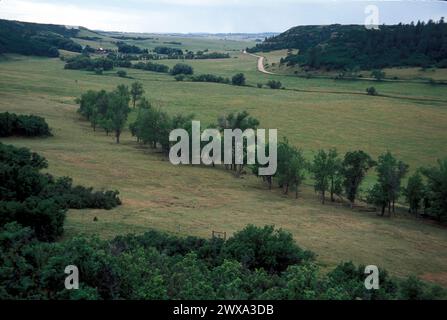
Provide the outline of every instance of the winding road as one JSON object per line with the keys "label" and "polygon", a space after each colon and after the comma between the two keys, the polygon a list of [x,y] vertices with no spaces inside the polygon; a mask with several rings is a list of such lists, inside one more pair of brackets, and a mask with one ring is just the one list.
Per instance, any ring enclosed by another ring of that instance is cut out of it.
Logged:
{"label": "winding road", "polygon": [[257,58],[258,60],[258,71],[266,74],[275,75],[275,73],[270,72],[266,70],[265,71],[264,62],[265,57],[257,55],[250,53],[249,53],[245,50],[244,49],[243,53]]}

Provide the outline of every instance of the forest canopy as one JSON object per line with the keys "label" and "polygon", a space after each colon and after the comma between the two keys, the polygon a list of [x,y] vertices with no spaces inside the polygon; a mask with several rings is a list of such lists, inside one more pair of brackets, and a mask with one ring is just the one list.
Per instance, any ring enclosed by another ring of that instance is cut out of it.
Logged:
{"label": "forest canopy", "polygon": [[82,52],[82,46],[72,40],[71,37],[75,37],[79,31],[78,29],[70,29],[63,26],[39,24],[4,20],[0,20],[0,54],[5,53],[14,53],[26,55],[31,55],[51,57],[59,57],[58,49],[61,49],[74,52]]}
{"label": "forest canopy", "polygon": [[442,18],[439,22],[430,21],[407,24],[389,25],[380,26],[380,30],[371,30],[359,25],[302,26],[293,28],[275,37],[269,38],[247,51],[251,52],[268,51],[286,49],[299,49],[298,54],[290,54],[281,61],[289,66],[299,64],[308,68],[333,70],[358,68],[365,69],[372,69],[389,67],[410,66],[429,67],[427,66],[447,67],[447,25]]}

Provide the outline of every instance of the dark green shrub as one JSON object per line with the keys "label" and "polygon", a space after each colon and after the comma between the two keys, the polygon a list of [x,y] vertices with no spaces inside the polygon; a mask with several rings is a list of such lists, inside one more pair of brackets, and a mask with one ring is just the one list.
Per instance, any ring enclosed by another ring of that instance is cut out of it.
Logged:
{"label": "dark green shrub", "polygon": [[296,245],[291,234],[281,230],[275,230],[273,226],[267,226],[263,228],[258,228],[250,224],[243,230],[235,234],[232,238],[228,240],[225,246],[225,251],[228,256],[239,261],[246,267],[251,270],[262,268],[271,273],[279,273],[287,269],[289,265],[297,264],[313,259],[313,253],[303,250]]}
{"label": "dark green shrub", "polygon": [[43,137],[52,135],[49,127],[44,118],[32,115],[18,115],[11,113],[5,112],[7,113],[0,113],[0,137],[15,136],[19,136],[34,137],[39,136]]}
{"label": "dark green shrub", "polygon": [[155,72],[162,73],[168,73],[169,71],[169,67],[165,65],[149,62],[147,63],[139,62],[136,64],[132,66],[136,69],[137,69]]}
{"label": "dark green shrub", "polygon": [[232,79],[232,84],[238,86],[244,86],[246,83],[246,79],[244,74],[243,73],[239,73],[235,75],[234,75]]}
{"label": "dark green shrub", "polygon": [[181,74],[188,75],[192,75],[194,72],[193,68],[190,66],[186,64],[178,63],[180,64],[177,64],[172,68],[171,73],[173,75],[177,75]]}
{"label": "dark green shrub", "polygon": [[117,73],[118,76],[123,78],[127,77],[127,72],[122,70],[119,70]]}
{"label": "dark green shrub", "polygon": [[9,201],[0,201],[0,226],[3,226],[8,223],[13,222],[17,222],[23,226],[30,227],[35,233],[37,238],[41,241],[54,241],[62,235],[65,216],[65,209],[61,208],[55,200],[51,199],[46,200],[35,197],[29,197],[23,202]]}
{"label": "dark green shrub", "polygon": [[271,88],[272,89],[281,89],[282,87],[282,83],[279,81],[274,80],[270,80],[269,82],[268,80],[267,86]]}
{"label": "dark green shrub", "polygon": [[370,87],[366,89],[367,95],[369,95],[374,96],[378,94],[377,90],[374,87]]}
{"label": "dark green shrub", "polygon": [[195,76],[191,78],[192,81],[197,82],[203,82],[222,83],[229,83],[229,79],[214,75],[210,74],[200,74],[202,75]]}

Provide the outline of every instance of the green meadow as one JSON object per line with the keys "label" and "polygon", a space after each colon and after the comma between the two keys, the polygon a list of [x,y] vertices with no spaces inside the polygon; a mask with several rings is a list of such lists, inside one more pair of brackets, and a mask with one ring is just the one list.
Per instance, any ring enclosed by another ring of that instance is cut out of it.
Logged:
{"label": "green meadow", "polygon": [[[330,79],[302,78],[291,75],[268,75],[257,72],[257,59],[239,52],[250,44],[238,41],[185,39],[180,41],[192,50],[203,49],[231,51],[231,59],[185,61],[194,67],[196,74],[207,73],[230,77],[239,72],[246,74],[249,86],[239,87],[223,84],[179,82],[169,75],[126,68],[128,78],[118,78],[116,70],[99,75],[90,72],[64,70],[64,63],[58,59],[27,57],[11,55],[0,61],[0,112],[30,113],[45,117],[53,129],[54,137],[46,139],[7,138],[0,142],[31,148],[49,159],[49,171],[56,176],[72,176],[77,183],[101,189],[115,189],[120,191],[123,205],[111,211],[94,210],[70,211],[65,226],[65,239],[81,234],[96,235],[107,238],[126,233],[139,233],[153,228],[177,234],[210,237],[213,230],[231,234],[249,224],[263,225],[272,224],[292,232],[299,245],[316,252],[321,265],[329,268],[342,261],[352,261],[359,264],[378,265],[398,276],[416,274],[427,280],[447,286],[447,233],[445,227],[408,216],[403,208],[392,218],[379,217],[365,208],[351,210],[340,203],[321,205],[309,180],[300,192],[298,200],[282,195],[279,190],[269,191],[262,181],[248,174],[238,179],[224,169],[188,166],[176,167],[156,151],[138,144],[128,131],[123,134],[121,145],[116,145],[113,138],[100,131],[94,132],[76,111],[75,99],[88,90],[111,90],[120,84],[143,83],[147,97],[153,104],[172,114],[192,114],[205,125],[215,122],[220,115],[245,110],[260,120],[262,128],[275,128],[292,143],[302,148],[309,160],[318,149],[335,147],[341,152],[362,149],[375,157],[388,150],[410,165],[412,171],[421,166],[435,165],[436,160],[447,156],[447,91],[445,87],[410,81],[393,82],[353,81],[337,81]],[[261,89],[256,86],[271,79],[280,80],[286,90]],[[373,85],[382,96],[366,96],[365,89]],[[362,187],[365,191],[374,179],[373,172]],[[159,62],[172,66],[179,60],[165,60]]]}

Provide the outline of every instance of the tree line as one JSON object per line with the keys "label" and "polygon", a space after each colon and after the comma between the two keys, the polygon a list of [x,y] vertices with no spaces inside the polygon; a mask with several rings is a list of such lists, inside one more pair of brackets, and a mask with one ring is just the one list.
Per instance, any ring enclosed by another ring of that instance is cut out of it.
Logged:
{"label": "tree line", "polygon": [[[292,145],[286,138],[278,142],[277,161],[277,170],[274,176],[261,176],[271,190],[274,182],[287,194],[293,190],[297,199],[300,187],[309,174],[313,182],[315,191],[320,194],[323,205],[329,193],[331,202],[336,202],[335,196],[342,200],[347,198],[352,208],[357,199],[379,208],[382,215],[395,213],[396,204],[403,196],[410,207],[410,212],[416,214],[422,209],[424,215],[444,221],[447,217],[447,159],[439,162],[439,168],[422,168],[409,178],[406,187],[402,185],[409,172],[409,166],[388,151],[379,156],[377,161],[364,151],[360,150],[347,152],[342,158],[336,149],[326,150],[319,150],[311,161],[306,160],[302,150]],[[185,129],[192,138],[192,126],[193,114],[172,116],[159,108],[154,107],[144,96],[144,89],[141,83],[135,81],[130,90],[122,84],[111,93],[90,91],[83,95],[79,101],[80,105],[79,112],[90,121],[94,131],[99,124],[107,133],[114,132],[118,144],[121,133],[125,127],[130,109],[129,104],[132,100],[133,109],[137,110],[137,119],[129,125],[129,129],[138,142],[148,145],[152,148],[159,148],[167,156],[174,143],[169,141],[169,133],[175,129]],[[227,129],[244,131],[248,129],[258,130],[260,122],[245,111],[220,117],[208,128],[217,129],[222,133]],[[361,186],[368,174],[374,167],[379,181],[369,190],[365,190],[366,197],[359,199],[361,193]],[[245,165],[225,165],[239,177],[244,171]],[[250,170],[257,176],[261,165],[250,165]],[[246,144],[244,144],[244,160],[247,156]],[[235,159],[235,149],[233,149],[233,159]],[[202,141],[202,148],[206,144]],[[268,150],[268,145],[264,147]]]}
{"label": "tree line", "polygon": [[267,39],[262,44],[258,44],[255,48],[249,49],[250,52],[286,49],[300,49],[298,54],[290,54],[282,60],[282,64],[293,65],[297,64],[312,69],[319,69],[323,68],[329,70],[352,69],[356,67],[363,69],[377,69],[389,67],[408,66],[414,66],[427,67],[431,66],[443,68],[447,67],[447,25],[442,17],[438,22],[432,21],[393,25],[381,25],[378,30],[370,30],[358,25],[352,25],[306,26],[293,28],[278,36]]}
{"label": "tree line", "polygon": [[84,53],[84,54],[65,59],[64,58],[65,64],[64,68],[70,70],[80,70],[93,71],[100,75],[104,71],[108,71],[112,70],[116,67],[127,68],[131,68],[141,70],[163,73],[175,72],[178,65],[174,66],[172,70],[166,65],[152,62],[146,62],[140,61],[134,64],[132,62],[131,57],[123,55],[112,54],[108,54],[107,57],[91,58],[88,53]]}
{"label": "tree line", "polygon": [[70,39],[78,34],[79,30],[65,28],[64,26],[29,23],[4,20],[0,20],[0,54],[5,53],[14,53],[26,55],[31,55],[51,57],[58,57],[59,53],[58,49],[68,50],[74,52],[82,52],[82,46]]}

